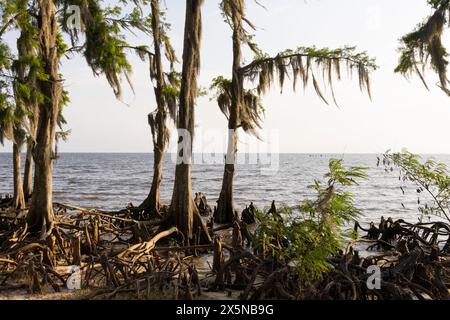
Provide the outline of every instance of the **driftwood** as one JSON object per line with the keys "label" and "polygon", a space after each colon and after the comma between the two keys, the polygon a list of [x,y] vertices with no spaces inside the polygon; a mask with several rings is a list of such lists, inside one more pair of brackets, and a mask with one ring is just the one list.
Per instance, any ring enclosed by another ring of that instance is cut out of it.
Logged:
{"label": "driftwood", "polygon": [[[71,265],[77,265],[81,267],[84,285],[102,285],[117,287],[134,277],[149,271],[159,272],[161,268],[173,269],[173,263],[161,264],[160,259],[157,255],[151,252],[157,241],[178,231],[174,227],[162,233],[157,234],[152,237],[148,236],[151,240],[139,243],[133,243],[135,239],[134,235],[139,234],[139,239],[145,238],[143,228],[137,231],[133,227],[142,225],[140,221],[135,220],[102,211],[67,205],[55,204],[56,218],[55,226],[45,241],[34,238],[28,233],[26,222],[15,219],[2,220],[5,215],[0,215],[0,220],[5,222],[0,225],[0,288],[11,287],[18,284],[8,284],[12,274],[18,275],[23,274],[22,280],[27,281],[27,287],[30,293],[38,293],[43,292],[44,288],[41,284],[46,283],[50,284],[54,291],[59,291],[61,287],[66,285],[67,280],[70,275],[56,271]],[[114,249],[121,246],[126,248],[120,250]],[[144,231],[149,231],[147,226]]]}
{"label": "driftwood", "polygon": [[158,234],[149,241],[137,244],[127,249],[121,253],[117,257],[120,259],[127,260],[134,263],[138,259],[144,255],[149,254],[159,240],[172,234],[178,232],[178,228],[174,227]]}
{"label": "driftwood", "polygon": [[[355,231],[361,236],[349,243],[344,251],[333,257],[329,257],[329,270],[323,274],[321,279],[305,284],[292,267],[263,252],[252,252],[250,247],[254,238],[247,223],[252,222],[252,205],[245,209],[240,219],[236,218],[232,224],[216,227],[210,222],[208,231],[214,241],[210,244],[200,244],[197,238],[188,246],[179,245],[176,228],[160,229],[168,221],[166,216],[158,220],[143,220],[132,207],[115,212],[111,212],[55,203],[56,221],[46,240],[34,238],[29,232],[24,216],[5,209],[0,213],[0,291],[27,288],[31,294],[58,290],[65,286],[71,274],[67,267],[75,265],[80,268],[82,276],[82,287],[93,289],[92,299],[107,299],[123,295],[139,299],[150,299],[159,294],[170,299],[194,299],[208,291],[238,291],[240,299],[355,299],[364,300],[387,299],[449,299],[450,273],[450,227],[447,223],[437,222],[412,224],[404,221],[382,218],[380,222],[365,226],[355,223]],[[372,290],[366,285],[370,275],[367,271],[369,266],[379,266],[381,274],[381,290]],[[196,268],[194,257],[206,253],[212,255],[213,262],[208,273],[202,273]],[[354,248],[356,242],[360,245],[367,244],[367,249],[379,251],[375,255],[362,258]],[[268,213],[280,218],[274,203]],[[223,236],[231,233],[226,229],[232,229],[232,236]]]}

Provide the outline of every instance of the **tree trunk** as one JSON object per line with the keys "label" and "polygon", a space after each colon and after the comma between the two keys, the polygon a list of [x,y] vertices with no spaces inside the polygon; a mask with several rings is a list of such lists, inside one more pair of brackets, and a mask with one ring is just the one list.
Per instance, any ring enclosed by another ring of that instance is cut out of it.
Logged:
{"label": "tree trunk", "polygon": [[32,176],[33,169],[32,148],[32,142],[28,140],[27,145],[27,149],[25,165],[24,170],[24,178],[23,185],[24,197],[26,202],[31,198],[32,192],[33,174]]}
{"label": "tree trunk", "polygon": [[228,125],[228,145],[222,187],[219,197],[217,209],[213,220],[218,223],[228,223],[232,222],[234,215],[233,184],[234,180],[237,149],[238,128],[240,116],[240,109],[242,105],[243,93],[243,79],[240,73],[241,61],[241,45],[243,33],[242,24],[244,5],[243,0],[234,1],[234,6],[232,10],[233,34],[233,59],[232,82],[232,104],[230,109],[230,113]]}
{"label": "tree trunk", "polygon": [[186,10],[183,59],[182,78],[180,96],[179,114],[177,127],[179,139],[177,156],[178,156],[175,174],[175,179],[172,200],[170,208],[170,212],[173,222],[184,235],[185,244],[189,245],[194,238],[194,231],[198,232],[197,237],[201,243],[211,242],[207,229],[200,216],[197,208],[194,202],[191,183],[192,147],[192,142],[194,131],[194,110],[195,102],[198,92],[197,81],[200,65],[201,19],[201,7],[203,0],[186,0]]}
{"label": "tree trunk", "polygon": [[[154,151],[154,170],[152,183],[150,193],[144,202],[140,205],[140,209],[144,209],[151,215],[155,215],[159,216],[160,206],[160,188],[162,180],[163,161],[168,139],[168,129],[166,125],[167,114],[166,109],[166,102],[164,97],[163,90],[165,84],[162,61],[161,48],[162,38],[161,40],[160,23],[160,15],[159,0],[151,0],[152,20],[152,28],[154,47],[154,61],[156,72],[155,78],[156,84],[154,90],[157,103],[157,110],[154,123],[155,128],[152,128],[153,139]],[[149,124],[152,125],[149,120]]]}
{"label": "tree trunk", "polygon": [[193,218],[195,213],[198,213],[192,198],[191,179],[191,164],[180,164],[176,165],[175,178],[175,182],[170,210],[174,221],[174,223],[183,234],[185,238],[186,245],[190,245],[189,240],[193,238]]}
{"label": "tree trunk", "polygon": [[[27,203],[31,197],[32,189],[32,183],[33,161],[32,157],[33,145],[36,134],[36,129],[38,116],[37,105],[37,99],[33,94],[27,97],[25,97],[17,92],[16,93],[16,101],[17,105],[21,105],[28,111],[29,129],[27,143],[26,160],[25,162],[23,183],[24,197]],[[30,46],[29,42],[30,32],[29,28],[25,28],[21,30],[20,38],[17,41],[17,46],[18,60],[19,62],[16,68],[17,80],[21,85],[32,87],[36,87],[36,82],[35,77],[31,77],[31,74],[25,74],[31,72],[23,60],[27,61],[27,57],[31,56],[36,57],[37,54],[35,46]]]}
{"label": "tree trunk", "polygon": [[61,81],[58,70],[59,64],[59,58],[57,48],[57,41],[58,29],[56,12],[56,8],[52,0],[38,0],[39,9],[38,20],[40,54],[48,80],[39,80],[38,84],[41,91],[45,98],[39,105],[39,116],[37,129],[36,142],[33,153],[35,165],[35,170],[33,192],[31,204],[27,219],[30,227],[32,231],[41,231],[41,236],[44,236],[51,230],[54,217],[52,205],[52,144],[55,137],[57,116],[58,116],[62,90]]}
{"label": "tree trunk", "polygon": [[228,140],[228,147],[221,190],[218,202],[218,206],[214,216],[214,222],[219,223],[229,223],[233,221],[234,213],[234,207],[233,186],[235,171],[235,165],[237,150],[237,130],[229,129]]}
{"label": "tree trunk", "polygon": [[14,209],[25,209],[25,201],[22,181],[21,174],[21,148],[17,143],[13,143],[13,168],[14,190]]}
{"label": "tree trunk", "polygon": [[139,209],[144,210],[149,213],[150,216],[160,216],[160,209],[161,205],[160,194],[160,188],[162,180],[163,160],[164,152],[159,148],[155,144],[154,151],[154,161],[153,170],[154,170],[151,188],[149,194],[142,204],[139,207]]}

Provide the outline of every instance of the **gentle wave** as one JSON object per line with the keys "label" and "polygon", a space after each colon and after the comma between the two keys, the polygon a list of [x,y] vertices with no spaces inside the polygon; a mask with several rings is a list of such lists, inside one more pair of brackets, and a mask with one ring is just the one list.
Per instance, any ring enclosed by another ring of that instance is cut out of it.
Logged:
{"label": "gentle wave", "polygon": [[[125,207],[128,203],[139,204],[148,194],[152,175],[153,159],[151,154],[87,154],[63,153],[54,164],[54,201],[66,202],[82,206],[116,210]],[[303,199],[314,195],[313,191],[306,187],[327,172],[328,158],[341,156],[334,155],[281,154],[279,161],[280,167],[277,173],[269,176],[261,174],[261,166],[253,164],[238,164],[234,188],[236,205],[240,211],[252,201],[260,208],[268,207],[272,200],[291,206],[298,205]],[[417,209],[417,198],[413,187],[407,189],[404,196],[400,189],[397,173],[385,172],[382,167],[376,167],[377,155],[345,155],[344,164],[368,167],[369,180],[361,182],[359,186],[351,189],[356,195],[356,200],[364,215],[362,221],[378,220],[381,215],[417,221],[419,215]],[[211,165],[196,164],[193,168],[193,192],[203,192],[213,206],[216,202],[220,191],[223,172],[223,164]],[[0,194],[11,193],[13,189],[12,172],[12,154],[0,153]],[[169,154],[165,159],[161,195],[163,201],[168,203],[172,194],[174,179],[174,165]],[[434,158],[450,165],[450,155],[441,155]]]}

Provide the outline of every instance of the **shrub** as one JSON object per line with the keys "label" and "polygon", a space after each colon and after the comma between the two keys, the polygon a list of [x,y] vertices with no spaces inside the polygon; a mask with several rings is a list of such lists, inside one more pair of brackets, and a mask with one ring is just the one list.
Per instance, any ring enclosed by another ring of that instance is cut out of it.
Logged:
{"label": "shrub", "polygon": [[394,171],[394,168],[397,168],[399,173],[399,180],[402,184],[400,188],[404,195],[407,187],[405,183],[411,183],[415,186],[414,190],[418,197],[418,209],[422,216],[438,216],[446,219],[450,222],[450,211],[449,207],[450,191],[450,176],[446,165],[430,158],[423,162],[421,157],[405,150],[399,153],[390,153],[389,151],[384,154],[383,163],[386,171]]}
{"label": "shrub", "polygon": [[367,178],[365,172],[366,168],[360,167],[344,167],[342,160],[333,159],[329,160],[329,171],[325,176],[326,184],[316,181],[309,188],[314,189],[317,194],[316,199],[306,199],[296,208],[283,207],[274,214],[255,213],[258,223],[253,244],[255,251],[265,258],[270,257],[278,264],[290,266],[299,279],[306,284],[321,277],[322,273],[328,270],[329,266],[328,261],[329,257],[337,254],[342,247],[345,235],[341,228],[359,215],[359,210],[355,207],[353,194],[345,190],[345,187],[356,185],[358,180]]}

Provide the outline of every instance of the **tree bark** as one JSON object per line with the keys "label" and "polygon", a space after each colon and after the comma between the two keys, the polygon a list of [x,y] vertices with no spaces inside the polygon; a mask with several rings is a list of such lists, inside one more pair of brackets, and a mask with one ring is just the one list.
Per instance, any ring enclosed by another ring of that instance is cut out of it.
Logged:
{"label": "tree bark", "polygon": [[160,195],[161,194],[160,190],[162,179],[163,162],[164,152],[156,146],[154,148],[154,162],[153,169],[154,171],[153,176],[152,183],[149,195],[147,197],[139,207],[139,209],[144,210],[149,213],[150,216],[161,216],[160,213],[161,204]]}
{"label": "tree bark", "polygon": [[15,143],[13,145],[13,169],[14,191],[14,209],[25,209],[25,201],[22,181],[21,174],[21,149],[19,144]]}
{"label": "tree bark", "polygon": [[27,202],[31,197],[32,193],[33,175],[32,176],[33,169],[32,148],[32,142],[28,140],[27,144],[26,161],[25,159],[24,175],[23,188],[25,201]]}
{"label": "tree bark", "polygon": [[165,84],[162,61],[161,46],[162,42],[160,28],[160,13],[159,0],[151,0],[152,20],[152,30],[154,46],[154,60],[156,72],[155,78],[156,84],[154,90],[157,103],[157,110],[155,118],[156,131],[155,133],[157,137],[153,136],[154,154],[153,178],[150,192],[147,198],[140,206],[140,208],[145,210],[152,215],[160,216],[159,212],[161,204],[160,195],[160,190],[162,179],[163,161],[168,139],[168,129],[166,125],[167,116],[166,107],[166,102],[164,97],[163,90]]}
{"label": "tree bark", "polygon": [[[17,41],[18,62],[15,68],[17,76],[15,87],[19,84],[34,86],[30,84],[30,80],[27,81],[26,72],[27,68],[22,60],[30,54],[35,52],[33,48],[29,43],[29,34],[30,30],[27,28],[23,28],[19,38]],[[21,193],[24,207],[30,198],[32,187],[32,139],[27,139],[27,148],[23,184],[21,180],[14,183],[22,190],[14,192],[17,194],[17,192]],[[34,106],[36,105],[31,102],[31,97],[25,97],[17,91],[15,91],[15,96],[16,104],[19,108],[22,107],[30,113],[27,116],[23,115],[21,110],[18,114],[19,117],[28,117],[29,121],[29,128],[31,132],[27,133],[34,138],[36,129],[36,121],[37,117]],[[19,157],[16,160],[18,169],[14,172],[16,176],[21,174],[20,165],[21,165],[20,156],[21,148],[23,144],[23,137],[21,132],[17,132],[20,134],[20,144],[17,144],[17,148],[15,157]]]}
{"label": "tree bark", "polygon": [[54,217],[52,205],[52,145],[55,137],[57,118],[59,111],[62,91],[61,80],[59,74],[59,57],[57,49],[57,42],[58,28],[55,3],[51,0],[38,0],[39,11],[38,19],[39,39],[39,54],[43,62],[45,72],[48,77],[48,80],[39,80],[38,84],[41,91],[45,98],[39,105],[39,116],[37,129],[36,142],[33,152],[33,156],[35,163],[35,170],[33,192],[31,204],[27,218],[31,231],[41,231],[41,236],[43,236],[51,230]]}
{"label": "tree bark", "polygon": [[243,78],[239,71],[241,66],[241,44],[243,33],[242,24],[244,5],[243,0],[234,1],[234,6],[232,10],[233,34],[233,56],[232,79],[232,101],[228,125],[228,145],[221,192],[219,196],[218,206],[213,220],[218,223],[228,223],[232,222],[234,215],[234,209],[233,186],[235,171],[235,167],[237,151],[238,128],[243,96]]}
{"label": "tree bark", "polygon": [[186,245],[190,244],[194,237],[194,230],[200,232],[197,237],[202,243],[211,242],[207,229],[200,216],[193,198],[191,181],[192,141],[194,133],[194,111],[195,101],[198,93],[197,82],[197,78],[200,67],[201,18],[201,6],[204,0],[186,0],[186,11],[183,57],[182,79],[180,94],[179,116],[177,125],[178,133],[178,157],[175,172],[175,181],[170,209],[170,213],[174,223],[183,234]]}
{"label": "tree bark", "polygon": [[230,223],[233,221],[234,213],[234,207],[233,186],[235,171],[235,164],[237,152],[237,130],[229,129],[228,140],[228,147],[226,159],[226,163],[224,169],[221,192],[219,197],[217,209],[214,216],[214,222],[219,223]]}

